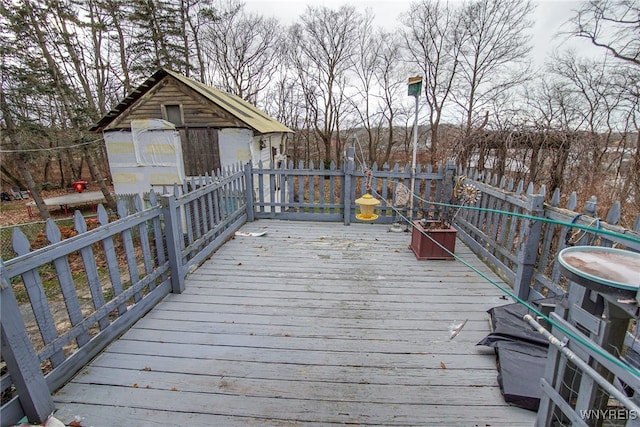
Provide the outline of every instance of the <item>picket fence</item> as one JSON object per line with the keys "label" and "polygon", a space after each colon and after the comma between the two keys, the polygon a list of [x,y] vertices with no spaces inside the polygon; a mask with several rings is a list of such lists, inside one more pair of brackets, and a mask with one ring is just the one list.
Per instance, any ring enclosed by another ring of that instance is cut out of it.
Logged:
{"label": "picket fence", "polygon": [[[185,276],[195,269],[229,238],[244,222],[260,219],[340,221],[347,225],[355,220],[356,206],[354,200],[369,189],[381,199],[379,222],[388,223],[440,211],[452,198],[456,176],[466,175],[466,182],[477,187],[481,193],[478,209],[460,209],[455,219],[458,236],[501,275],[519,297],[528,300],[565,293],[565,288],[555,262],[556,255],[569,241],[566,236],[575,236],[575,225],[593,225],[597,217],[595,200],[590,200],[581,213],[575,212],[575,194],[566,208],[559,208],[560,193],[554,193],[546,204],[544,187],[535,192],[533,188],[488,176],[481,178],[472,171],[458,171],[455,166],[418,167],[414,175],[416,200],[413,210],[395,204],[395,191],[400,184],[408,186],[411,178],[410,167],[372,165],[364,171],[348,158],[342,170],[332,163],[329,168],[288,164],[235,166],[214,175],[192,179],[159,195],[152,192],[142,200],[138,197],[119,198],[117,215],[110,215],[100,205],[96,220],[87,220],[77,211],[74,218],[76,235],[64,239],[53,221],[47,224],[48,246],[31,252],[30,243],[19,230],[14,233],[13,244],[17,257],[0,263],[1,295],[2,356],[6,365],[1,377],[2,405],[2,425],[8,425],[26,415],[33,421],[40,421],[54,410],[51,395],[110,343],[123,333],[168,293],[184,291]],[[640,252],[640,245],[623,237],[640,237],[638,230],[626,230],[616,226],[615,204],[604,221],[596,220],[599,228],[618,232],[621,237],[599,236],[593,231],[579,233],[580,243],[621,246]],[[556,220],[557,224],[537,222],[527,215]],[[525,216],[511,216],[504,213],[517,213]]]}

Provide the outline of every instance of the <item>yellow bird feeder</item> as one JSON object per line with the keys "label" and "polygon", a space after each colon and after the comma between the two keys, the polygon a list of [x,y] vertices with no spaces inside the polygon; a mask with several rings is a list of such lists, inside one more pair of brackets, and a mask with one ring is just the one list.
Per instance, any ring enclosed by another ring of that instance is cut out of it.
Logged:
{"label": "yellow bird feeder", "polygon": [[360,208],[360,213],[356,215],[356,219],[364,221],[372,221],[377,219],[378,215],[373,213],[375,207],[381,203],[381,202],[368,193],[366,193],[361,197],[355,200],[355,202]]}

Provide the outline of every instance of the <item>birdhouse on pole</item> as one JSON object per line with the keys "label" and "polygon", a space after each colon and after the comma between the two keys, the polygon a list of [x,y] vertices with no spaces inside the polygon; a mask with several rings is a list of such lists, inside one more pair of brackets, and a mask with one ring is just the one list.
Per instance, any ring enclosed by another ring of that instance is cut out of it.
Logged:
{"label": "birdhouse on pole", "polygon": [[408,82],[408,95],[417,97],[420,95],[422,87],[422,76],[418,76],[414,77],[409,77]]}

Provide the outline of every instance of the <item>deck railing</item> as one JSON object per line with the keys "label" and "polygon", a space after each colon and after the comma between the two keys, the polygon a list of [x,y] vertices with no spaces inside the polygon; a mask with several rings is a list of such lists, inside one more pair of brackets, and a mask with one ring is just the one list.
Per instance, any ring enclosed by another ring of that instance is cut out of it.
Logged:
{"label": "deck railing", "polygon": [[[557,259],[559,251],[569,246],[593,246],[614,247],[640,252],[640,215],[635,222],[635,231],[617,226],[620,216],[620,204],[615,202],[602,220],[598,217],[596,198],[589,198],[581,212],[577,212],[576,193],[570,195],[566,208],[560,208],[560,191],[554,191],[547,203],[544,186],[535,192],[532,184],[527,187],[504,180],[498,182],[489,175],[482,180],[472,173],[469,182],[481,191],[479,206],[461,210],[456,219],[457,235],[512,286],[514,295],[524,301],[545,300],[539,307],[547,307],[545,324],[552,332],[545,376],[541,380],[543,395],[538,413],[537,425],[601,425],[612,422],[616,425],[635,425],[640,419],[640,370],[640,335],[636,325],[639,315],[640,292],[631,301],[599,293],[593,293],[563,277]],[[532,312],[531,323],[535,324],[536,313]]]}
{"label": "deck railing", "polygon": [[[143,201],[135,197],[119,202],[119,218],[110,222],[106,211],[100,206],[94,229],[86,230],[87,221],[77,212],[75,219],[77,235],[63,240],[53,223],[46,228],[50,245],[31,251],[29,242],[17,231],[13,246],[19,256],[0,264],[2,283],[2,356],[6,364],[1,383],[3,396],[2,426],[27,414],[32,421],[40,421],[54,409],[50,395],[169,292],[183,292],[185,277],[233,234],[244,222],[264,218],[350,222],[355,221],[355,199],[370,189],[383,200],[378,222],[388,223],[397,222],[400,216],[415,218],[419,212],[430,213],[451,201],[456,170],[454,166],[418,168],[414,176],[417,199],[411,213],[406,204],[397,207],[396,190],[401,183],[408,187],[412,172],[407,168],[372,165],[368,170],[357,169],[348,158],[342,171],[332,165],[327,169],[284,164],[279,167],[259,165],[233,168],[215,176],[192,179],[160,197],[151,192]],[[572,224],[593,225],[628,236],[639,236],[638,230],[624,230],[616,226],[614,213],[609,214],[606,221],[596,220],[594,200],[589,201],[582,214],[575,213],[575,202],[564,209],[558,207],[559,192],[546,204],[544,189],[534,192],[532,187],[494,182],[468,174],[467,180],[482,192],[478,206],[458,211],[455,221],[459,236],[512,286],[516,295],[524,300],[563,294],[566,286],[555,262],[558,251],[568,244],[624,245],[631,250],[640,251],[638,244],[614,236],[574,230]],[[639,391],[637,378],[624,376],[623,368],[613,376]],[[594,357],[588,348],[581,353],[589,360]],[[557,220],[560,224],[534,219]]]}
{"label": "deck railing", "polygon": [[[317,169],[312,162],[306,169],[301,163],[296,167],[291,163],[279,166],[258,164],[252,171],[253,181],[256,188],[253,214],[255,219],[270,218],[317,221],[342,221],[347,225],[355,220],[356,210],[355,199],[366,193],[368,183],[372,190],[383,202],[377,209],[379,215],[378,222],[391,223],[399,220],[396,209],[395,190],[400,183],[409,188],[411,174],[410,167],[401,167],[397,164],[391,169],[387,163],[381,167],[375,164],[365,170],[356,168],[354,161],[347,161],[343,170],[337,170],[334,162],[326,170],[322,162]],[[432,166],[423,167],[419,165],[414,176],[414,192],[421,200],[439,203],[450,201],[453,187],[453,180],[456,170],[454,165],[441,166],[434,170]],[[414,218],[424,210],[430,210],[434,205],[424,202],[414,204],[412,213],[406,205],[399,207],[403,216]],[[366,172],[371,172],[371,179],[367,180]]]}
{"label": "deck railing", "polygon": [[[640,253],[640,214],[636,220],[634,230],[626,229],[617,225],[620,219],[620,204],[614,202],[602,220],[597,214],[597,200],[593,197],[586,202],[581,212],[577,212],[577,196],[575,192],[570,195],[565,208],[560,207],[560,191],[556,190],[546,203],[547,195],[544,186],[535,191],[532,183],[525,188],[524,182],[516,184],[503,178],[498,182],[496,177],[489,175],[480,180],[477,174],[470,173],[468,182],[480,190],[481,196],[478,205],[467,209],[461,209],[455,220],[461,238],[480,256],[489,264],[513,287],[520,298],[528,300],[565,294],[567,288],[565,280],[561,277],[558,265],[555,261],[559,252],[569,245],[591,245],[626,248]],[[533,220],[530,216],[539,217],[541,221]],[[604,230],[599,235],[596,230]]]}
{"label": "deck railing", "polygon": [[245,169],[237,167],[217,176],[194,179],[172,189],[172,193],[159,196],[152,192],[142,199],[138,196],[122,197],[118,202],[118,215],[109,215],[102,206],[98,207],[97,219],[86,220],[77,210],[74,219],[75,227],[58,228],[52,220],[47,222],[45,237],[49,244],[40,249],[32,250],[32,244],[17,227],[14,232],[13,247],[18,256],[0,264],[2,352],[3,367],[1,380],[2,406],[0,417],[3,426],[15,423],[26,414],[31,422],[41,422],[54,410],[51,395],[103,349],[124,332],[170,292],[182,292],[186,274],[226,241],[247,219]]}

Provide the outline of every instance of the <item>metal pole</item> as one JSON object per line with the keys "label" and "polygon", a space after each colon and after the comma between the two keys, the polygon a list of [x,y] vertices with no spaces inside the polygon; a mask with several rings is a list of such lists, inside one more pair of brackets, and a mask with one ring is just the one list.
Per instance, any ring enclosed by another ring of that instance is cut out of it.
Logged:
{"label": "metal pole", "polygon": [[414,123],[413,146],[412,163],[411,168],[410,199],[410,206],[408,216],[409,224],[407,224],[407,229],[408,229],[412,219],[414,203],[415,178],[416,170],[417,145],[418,129],[418,103],[419,93],[415,95],[415,114]]}
{"label": "metal pole", "polygon": [[523,318],[530,325],[539,333],[543,335],[550,343],[559,349],[559,351],[565,355],[567,359],[576,365],[586,374],[591,378],[607,392],[621,403],[628,409],[636,413],[640,413],[640,407],[623,393],[610,383],[584,361],[581,359],[562,342],[548,331],[533,318],[530,314],[526,314]]}

